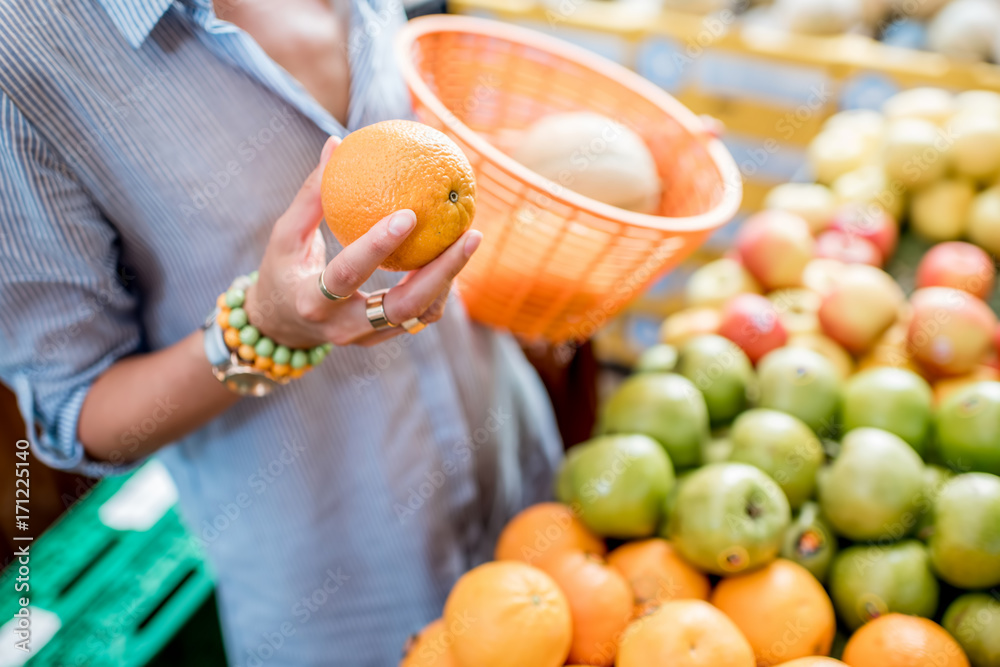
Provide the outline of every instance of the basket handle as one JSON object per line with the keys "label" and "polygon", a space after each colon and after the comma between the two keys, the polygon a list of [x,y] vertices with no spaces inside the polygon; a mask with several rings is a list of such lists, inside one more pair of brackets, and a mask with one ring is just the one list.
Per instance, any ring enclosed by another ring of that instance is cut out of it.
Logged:
{"label": "basket handle", "polygon": [[699,117],[703,125],[701,132],[707,139],[720,139],[726,129],[724,123],[716,117],[706,114],[700,114]]}

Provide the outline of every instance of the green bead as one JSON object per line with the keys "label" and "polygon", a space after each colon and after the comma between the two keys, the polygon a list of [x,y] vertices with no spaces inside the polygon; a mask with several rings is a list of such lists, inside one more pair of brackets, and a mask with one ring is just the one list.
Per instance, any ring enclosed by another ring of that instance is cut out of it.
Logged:
{"label": "green bead", "polygon": [[230,308],[239,308],[243,306],[245,299],[245,293],[242,289],[231,288],[226,293],[226,305]]}
{"label": "green bead", "polygon": [[248,324],[248,315],[244,309],[238,307],[232,309],[229,314],[228,321],[228,326],[239,330]]}
{"label": "green bead", "polygon": [[325,358],[327,354],[323,346],[317,346],[309,351],[309,363],[313,366],[318,366]]}
{"label": "green bead", "polygon": [[256,327],[252,325],[246,325],[240,329],[239,334],[241,343],[248,345],[253,345],[259,341],[260,334]]}
{"label": "green bead", "polygon": [[291,356],[291,367],[294,369],[304,368],[308,363],[308,354],[303,350],[295,350]]}
{"label": "green bead", "polygon": [[255,344],[255,351],[258,357],[271,357],[275,350],[275,344],[269,337],[263,337]]}
{"label": "green bead", "polygon": [[333,347],[333,344],[328,342],[328,343],[323,344],[322,346],[326,353],[328,354],[332,351]]}
{"label": "green bead", "polygon": [[259,275],[259,271],[255,270],[249,274],[249,276],[250,280],[254,283],[258,282]]}
{"label": "green bead", "polygon": [[290,349],[283,345],[278,345],[274,351],[272,358],[275,364],[284,365],[290,362],[292,354]]}

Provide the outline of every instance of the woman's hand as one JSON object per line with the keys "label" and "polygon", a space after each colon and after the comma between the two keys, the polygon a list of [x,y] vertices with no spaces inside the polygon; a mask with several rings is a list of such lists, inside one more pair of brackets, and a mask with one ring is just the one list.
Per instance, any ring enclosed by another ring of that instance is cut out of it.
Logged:
{"label": "woman's hand", "polygon": [[[329,264],[325,266],[325,243],[317,228],[323,216],[320,197],[321,172],[340,140],[332,137],[324,146],[319,166],[307,179],[292,204],[275,224],[259,270],[258,282],[248,290],[245,307],[251,323],[278,343],[291,347],[307,347],[329,342],[339,345],[374,345],[406,331],[400,327],[376,332],[366,316],[365,296],[358,291],[371,275],[408,236],[416,224],[414,212],[407,210],[398,211],[377,223],[364,235],[343,249]],[[452,282],[479,245],[483,235],[477,231],[468,231],[431,263],[409,274],[385,295],[383,306],[389,321],[396,325],[416,317],[428,324],[441,318]],[[327,299],[319,289],[318,276],[325,267],[324,284],[331,293],[348,297],[338,301]]]}

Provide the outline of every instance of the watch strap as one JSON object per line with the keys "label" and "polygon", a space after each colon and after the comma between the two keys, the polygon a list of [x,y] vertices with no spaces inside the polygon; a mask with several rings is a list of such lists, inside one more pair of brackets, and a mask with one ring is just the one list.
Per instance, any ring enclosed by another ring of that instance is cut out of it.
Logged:
{"label": "watch strap", "polygon": [[206,357],[212,366],[218,366],[230,360],[231,353],[225,343],[222,329],[213,316],[210,321],[204,329],[204,349]]}

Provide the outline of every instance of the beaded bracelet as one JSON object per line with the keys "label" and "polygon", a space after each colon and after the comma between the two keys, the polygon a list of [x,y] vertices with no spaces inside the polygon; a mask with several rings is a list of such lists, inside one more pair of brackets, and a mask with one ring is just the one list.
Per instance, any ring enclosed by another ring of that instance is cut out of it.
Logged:
{"label": "beaded bracelet", "polygon": [[306,349],[294,349],[275,343],[271,338],[261,335],[258,329],[250,323],[244,306],[247,289],[258,280],[258,272],[254,271],[250,275],[237,277],[228,289],[217,298],[217,322],[223,332],[223,337],[228,350],[236,352],[239,358],[265,373],[272,379],[283,382],[300,377],[323,361],[333,347],[329,343]]}

